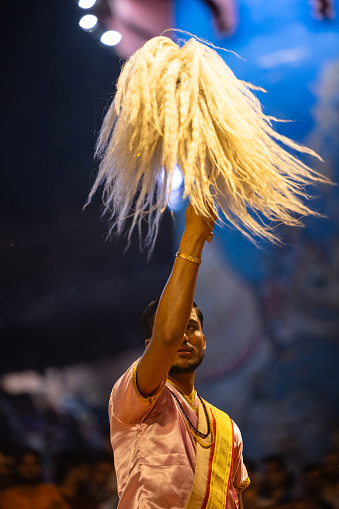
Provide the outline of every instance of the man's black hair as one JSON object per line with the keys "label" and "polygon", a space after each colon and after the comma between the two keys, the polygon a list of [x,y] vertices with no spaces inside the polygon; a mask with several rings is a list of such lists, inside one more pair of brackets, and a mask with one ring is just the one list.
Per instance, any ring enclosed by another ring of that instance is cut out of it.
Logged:
{"label": "man's black hair", "polygon": [[[146,335],[146,339],[150,339],[152,335],[153,326],[154,326],[155,317],[160,298],[158,298],[150,303],[147,307],[143,313],[143,324]],[[201,325],[201,328],[203,328],[203,315],[201,311],[195,302],[193,302],[193,308],[195,309],[196,313]]]}
{"label": "man's black hair", "polygon": [[316,470],[319,471],[321,470],[321,467],[319,463],[315,463],[309,463],[304,466],[302,472],[305,474],[307,474]]}
{"label": "man's black hair", "polygon": [[109,452],[106,450],[98,450],[100,451],[95,451],[91,456],[91,462],[93,466],[95,466],[102,463],[109,463],[112,465],[114,464],[114,460],[113,453]]}
{"label": "man's black hair", "polygon": [[64,450],[59,452],[56,456],[54,460],[54,479],[57,484],[61,484],[66,478],[70,471],[74,469],[79,467],[84,464],[91,464],[91,460],[90,456],[86,451],[74,450]]}
{"label": "man's black hair", "polygon": [[30,455],[34,456],[39,463],[41,463],[43,459],[41,452],[37,450],[34,448],[28,446],[26,447],[20,448],[16,453],[16,461],[19,465],[26,455]]}
{"label": "man's black hair", "polygon": [[274,454],[264,457],[263,462],[264,464],[271,463],[275,464],[278,468],[282,470],[286,469],[286,462],[283,456],[279,454]]}

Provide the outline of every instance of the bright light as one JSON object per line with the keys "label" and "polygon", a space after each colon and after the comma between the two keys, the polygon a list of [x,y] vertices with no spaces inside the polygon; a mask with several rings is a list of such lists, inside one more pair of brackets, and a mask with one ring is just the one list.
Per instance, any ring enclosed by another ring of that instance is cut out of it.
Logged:
{"label": "bright light", "polygon": [[122,37],[122,36],[119,32],[112,30],[108,31],[106,31],[101,37],[101,39],[100,39],[102,43],[108,46],[113,46],[119,43]]}
{"label": "bright light", "polygon": [[78,2],[78,6],[83,9],[88,9],[92,7],[93,7],[96,2],[96,0],[79,0]]}
{"label": "bright light", "polygon": [[[184,179],[180,168],[176,165],[173,171],[170,190],[169,197],[168,207],[173,210],[176,211],[180,210],[184,205],[183,194],[183,187]],[[160,176],[162,183],[164,182],[164,178],[165,174],[164,169],[163,169]]]}
{"label": "bright light", "polygon": [[92,15],[85,15],[80,19],[79,24],[81,27],[82,28],[88,30],[92,29],[96,25],[98,20],[96,16]]}
{"label": "bright light", "polygon": [[180,189],[184,180],[181,171],[178,166],[175,166],[174,170],[173,171],[171,186],[171,191],[174,191]]}
{"label": "bright light", "polygon": [[96,0],[79,0],[78,2],[78,6],[83,9],[88,9],[92,7],[93,7],[96,2]]}

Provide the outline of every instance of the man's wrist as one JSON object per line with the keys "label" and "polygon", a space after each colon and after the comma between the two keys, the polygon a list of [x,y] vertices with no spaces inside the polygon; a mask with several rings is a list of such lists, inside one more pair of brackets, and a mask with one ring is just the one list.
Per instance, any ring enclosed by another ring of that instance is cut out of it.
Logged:
{"label": "man's wrist", "polygon": [[186,227],[183,234],[182,239],[186,241],[190,242],[194,245],[198,245],[203,247],[207,237],[209,235],[207,232],[203,231],[202,232],[192,228],[192,227],[186,228],[188,227]]}
{"label": "man's wrist", "polygon": [[201,256],[206,239],[205,235],[199,234],[196,232],[191,231],[186,229],[182,237],[179,249],[178,251],[194,257],[201,258]]}

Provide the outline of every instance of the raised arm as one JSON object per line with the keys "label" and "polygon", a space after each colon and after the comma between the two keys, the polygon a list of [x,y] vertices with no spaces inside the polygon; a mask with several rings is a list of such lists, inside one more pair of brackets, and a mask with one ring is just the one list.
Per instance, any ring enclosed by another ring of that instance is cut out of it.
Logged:
{"label": "raised arm", "polygon": [[[177,256],[170,277],[161,296],[156,315],[151,340],[140,361],[137,372],[137,381],[139,390],[144,396],[152,394],[166,377],[172,364],[177,351],[182,342],[188,321],[192,310],[195,288],[199,265]],[[180,243],[179,252],[200,259],[202,254],[205,241],[213,229],[214,223],[212,217],[209,224],[202,218],[195,213],[193,207],[189,204],[185,212],[186,227]]]}

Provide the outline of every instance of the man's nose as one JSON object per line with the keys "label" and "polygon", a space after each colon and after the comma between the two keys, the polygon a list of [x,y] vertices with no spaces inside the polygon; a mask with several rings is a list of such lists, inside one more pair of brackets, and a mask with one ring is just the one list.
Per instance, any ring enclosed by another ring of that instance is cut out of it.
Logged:
{"label": "man's nose", "polygon": [[182,343],[185,344],[188,342],[188,337],[186,333],[184,333],[183,339]]}

